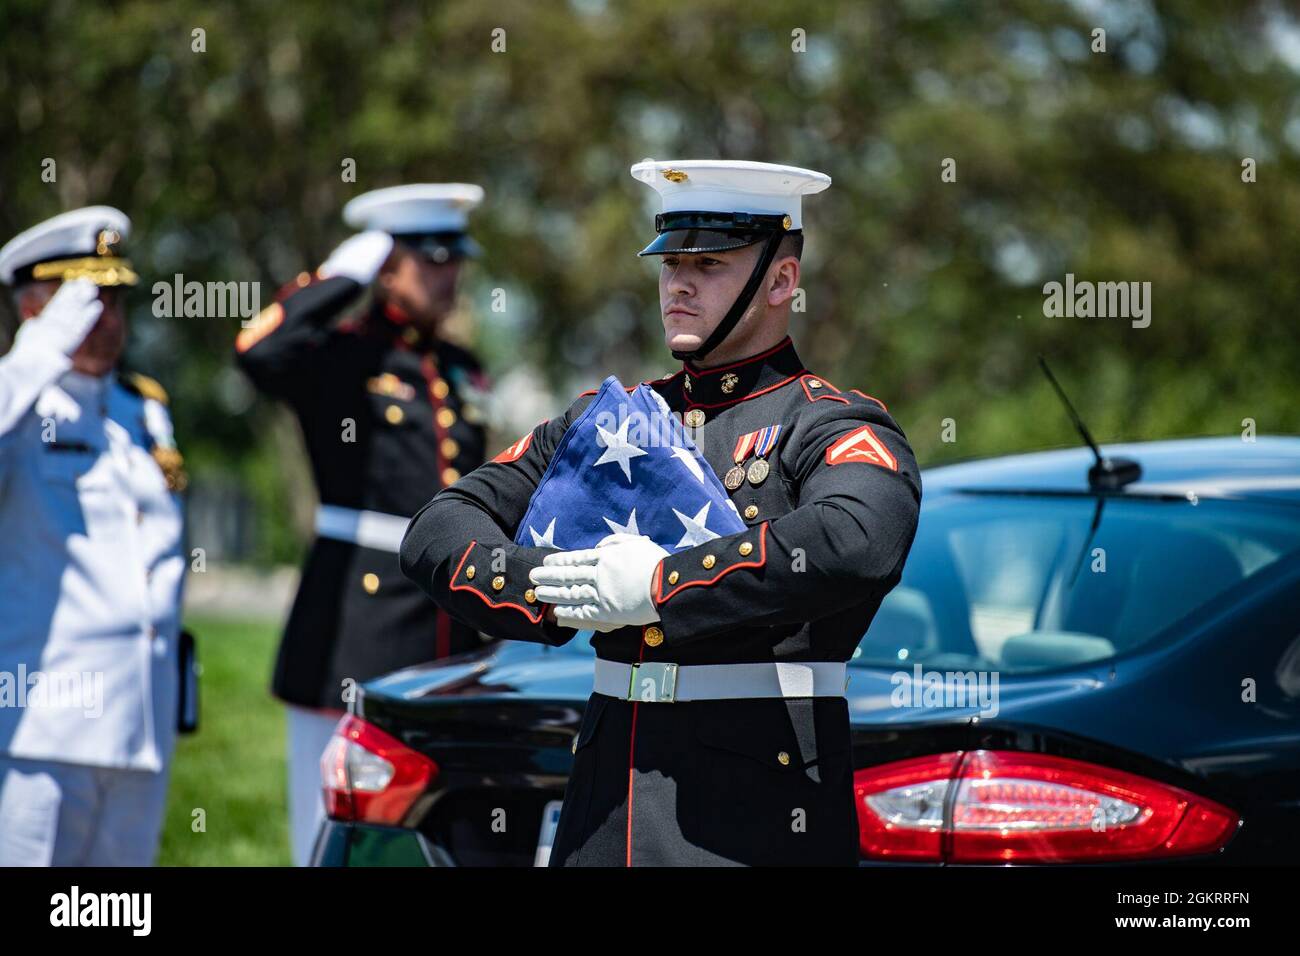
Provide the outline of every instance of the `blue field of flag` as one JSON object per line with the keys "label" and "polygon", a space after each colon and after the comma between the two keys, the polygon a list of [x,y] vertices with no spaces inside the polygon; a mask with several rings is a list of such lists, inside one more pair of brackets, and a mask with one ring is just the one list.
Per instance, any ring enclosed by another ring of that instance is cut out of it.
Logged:
{"label": "blue field of flag", "polygon": [[656,395],[644,383],[628,393],[616,376],[607,376],[591,404],[566,431],[520,523],[515,539],[518,544],[570,550],[593,547],[603,538],[617,531],[645,535],[672,553],[747,528],[719,480],[678,421],[663,410]]}

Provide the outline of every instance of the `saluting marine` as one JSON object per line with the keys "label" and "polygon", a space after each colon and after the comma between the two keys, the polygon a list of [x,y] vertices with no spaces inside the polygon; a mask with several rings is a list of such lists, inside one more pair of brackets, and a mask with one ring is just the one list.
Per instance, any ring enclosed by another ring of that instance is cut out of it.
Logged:
{"label": "saluting marine", "polygon": [[[289,402],[301,426],[320,499],[313,542],[280,647],[272,692],[289,705],[289,777],[294,861],[305,866],[323,813],[318,759],[344,709],[347,684],[483,645],[479,633],[431,605],[398,568],[397,551],[410,516],[437,491],[483,462],[488,381],[475,355],[443,338],[443,322],[453,309],[462,262],[479,251],[466,232],[468,212],[482,200],[482,188],[465,184],[416,184],[377,190],[352,199],[343,210],[346,224],[365,231],[343,242],[313,275],[303,274],[237,336],[237,361],[261,391]],[[369,287],[372,300],[358,311],[352,307]]]}
{"label": "saluting marine", "polygon": [[[413,520],[401,547],[402,568],[440,604],[466,623],[504,638],[563,645],[580,628],[594,628],[595,686],[574,744],[575,755],[550,865],[854,864],[858,858],[845,666],[885,595],[897,584],[917,526],[921,487],[917,465],[904,434],[881,402],[856,389],[842,389],[806,368],[788,334],[790,303],[800,278],[802,196],[824,190],[831,180],[821,173],[767,163],[706,161],[639,162],[631,173],[661,195],[655,238],[640,254],[661,256],[660,299],[666,344],[682,365],[676,373],[648,383],[683,424],[730,495],[747,530],[723,536],[696,526],[702,541],[671,554],[645,536],[617,531],[592,548],[569,552],[512,543],[531,497],[567,431],[592,400],[594,390],[435,497]],[[636,469],[635,449],[612,449]]]}
{"label": "saluting marine", "polygon": [[180,496],[186,481],[162,389],[153,380],[116,371],[126,338],[123,287],[136,284],[137,276],[118,248],[130,233],[130,220],[116,208],[97,206],[67,212],[25,231],[0,249],[0,282],[10,286],[22,321],[11,350],[0,361],[0,704],[0,865],[151,865],[157,851],[178,717],[180,601],[184,569]]}

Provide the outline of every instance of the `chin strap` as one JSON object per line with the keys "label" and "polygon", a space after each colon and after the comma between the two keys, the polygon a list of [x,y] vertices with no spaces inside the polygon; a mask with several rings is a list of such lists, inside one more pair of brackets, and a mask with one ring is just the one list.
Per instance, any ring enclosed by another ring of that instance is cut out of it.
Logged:
{"label": "chin strap", "polygon": [[748,280],[729,311],[699,347],[692,351],[672,350],[671,354],[678,360],[699,361],[718,346],[734,328],[748,307],[753,297],[775,257],[781,241],[786,234],[784,229],[778,228],[769,234],[755,267]]}

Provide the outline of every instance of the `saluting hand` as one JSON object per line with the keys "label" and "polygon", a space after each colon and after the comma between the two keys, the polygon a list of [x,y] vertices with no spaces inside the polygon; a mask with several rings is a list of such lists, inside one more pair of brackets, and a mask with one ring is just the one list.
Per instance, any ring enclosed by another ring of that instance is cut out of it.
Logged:
{"label": "saluting hand", "polygon": [[15,338],[15,348],[45,347],[69,357],[78,349],[98,320],[102,312],[102,304],[98,297],[98,286],[87,278],[64,281],[47,302],[39,315],[21,323]]}
{"label": "saluting hand", "polygon": [[651,599],[651,582],[655,569],[668,552],[645,536],[616,533],[603,538],[594,548],[552,553],[543,558],[543,565],[532,569],[530,576],[538,601],[554,605],[555,621],[562,626],[607,632],[621,627],[648,624],[660,619]]}
{"label": "saluting hand", "polygon": [[351,237],[340,244],[320,267],[318,274],[323,278],[345,276],[363,285],[367,285],[373,281],[392,252],[394,241],[389,233],[379,230],[369,230]]}

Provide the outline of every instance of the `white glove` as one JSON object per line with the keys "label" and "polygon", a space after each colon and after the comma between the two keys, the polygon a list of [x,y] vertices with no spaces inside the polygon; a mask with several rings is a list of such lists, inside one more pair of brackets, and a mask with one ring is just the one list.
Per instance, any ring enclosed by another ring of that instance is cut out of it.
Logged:
{"label": "white glove", "polygon": [[349,238],[339,245],[317,271],[321,278],[330,278],[336,276],[345,276],[365,286],[373,281],[392,250],[394,242],[392,235],[379,230],[369,230]]}
{"label": "white glove", "polygon": [[595,548],[553,553],[545,556],[543,565],[530,570],[530,580],[535,586],[536,598],[543,603],[553,604],[556,622],[561,625],[576,628],[590,627],[597,631],[606,632],[625,626],[648,624],[660,619],[651,599],[651,582],[655,569],[668,552],[645,536],[615,533],[601,540]]}
{"label": "white glove", "polygon": [[48,301],[39,315],[21,323],[14,340],[14,348],[33,348],[49,350],[70,357],[82,343],[101,315],[102,305],[98,298],[98,287],[87,278],[64,281]]}

